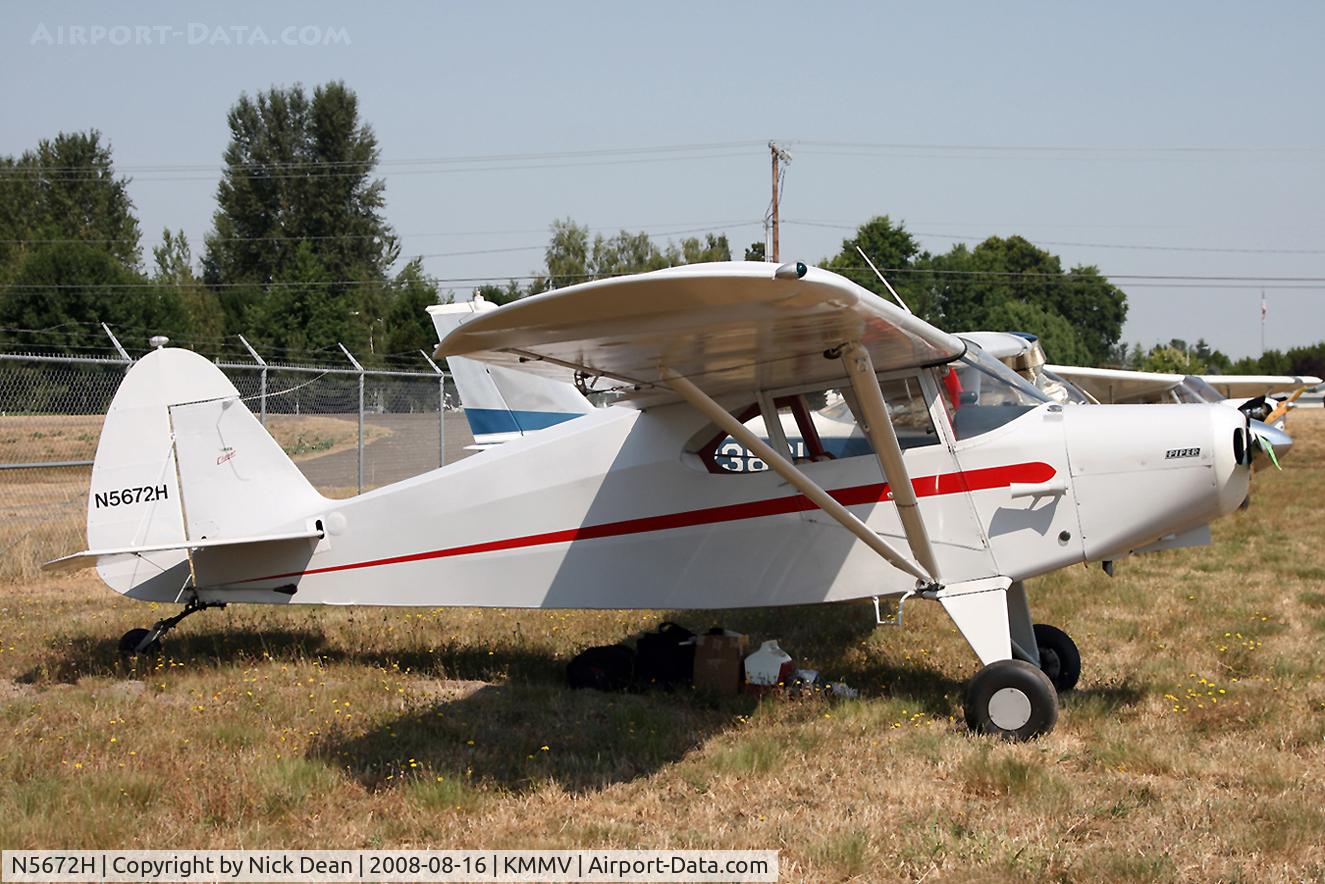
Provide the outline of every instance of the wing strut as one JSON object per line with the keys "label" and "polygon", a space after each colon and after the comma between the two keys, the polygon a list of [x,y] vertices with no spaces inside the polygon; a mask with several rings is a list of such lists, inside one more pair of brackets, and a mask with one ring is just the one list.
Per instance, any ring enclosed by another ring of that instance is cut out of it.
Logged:
{"label": "wing strut", "polygon": [[914,489],[905,465],[900,446],[868,350],[854,342],[842,348],[842,354],[856,398],[861,407],[866,424],[863,428],[873,447],[896,507],[912,555],[938,583],[941,579],[938,563],[920,511]]}
{"label": "wing strut", "polygon": [[872,530],[844,506],[767,443],[752,432],[689,380],[664,367],[661,371],[663,381],[678,395],[707,417],[739,443],[765,461],[770,468],[831,517],[891,564],[928,585],[936,583],[929,572]]}

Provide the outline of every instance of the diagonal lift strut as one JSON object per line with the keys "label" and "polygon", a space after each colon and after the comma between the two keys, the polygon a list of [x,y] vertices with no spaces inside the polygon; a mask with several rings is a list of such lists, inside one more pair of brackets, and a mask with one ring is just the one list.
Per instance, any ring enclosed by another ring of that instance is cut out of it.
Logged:
{"label": "diagonal lift strut", "polygon": [[898,513],[908,545],[915,559],[938,583],[941,579],[937,559],[919,508],[918,502],[886,404],[868,350],[856,342],[842,347],[842,357],[865,422],[864,430],[874,450]]}
{"label": "diagonal lift strut", "polygon": [[[935,584],[934,572],[908,557],[868,526],[788,460],[784,454],[776,451],[689,380],[664,367],[660,373],[665,384],[743,446],[765,461],[769,467],[817,506],[891,564],[928,585]],[[911,492],[910,480],[906,479],[905,488]]]}

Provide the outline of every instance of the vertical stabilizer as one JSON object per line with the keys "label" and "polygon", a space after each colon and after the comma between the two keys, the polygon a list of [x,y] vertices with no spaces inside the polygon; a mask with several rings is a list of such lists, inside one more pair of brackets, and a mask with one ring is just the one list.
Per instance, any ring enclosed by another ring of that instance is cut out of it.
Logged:
{"label": "vertical stabilizer", "polygon": [[[170,348],[150,352],[128,371],[107,411],[92,472],[87,527],[89,550],[180,544],[185,541],[214,540],[290,530],[306,530],[305,520],[322,509],[324,500],[245,405],[234,386],[214,364],[189,350]],[[169,550],[104,558],[97,564],[101,577],[118,592],[126,592],[147,581],[186,584],[190,574],[185,550]]]}

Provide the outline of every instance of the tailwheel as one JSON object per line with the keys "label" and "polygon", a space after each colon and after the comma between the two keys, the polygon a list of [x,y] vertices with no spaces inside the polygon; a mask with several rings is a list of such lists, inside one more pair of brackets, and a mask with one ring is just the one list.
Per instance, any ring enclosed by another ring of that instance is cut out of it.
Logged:
{"label": "tailwheel", "polygon": [[965,703],[965,715],[968,726],[976,732],[994,734],[1011,741],[1029,740],[1050,732],[1056,723],[1058,708],[1058,697],[1052,682],[1038,667],[1021,660],[994,661],[980,670],[968,685]]}
{"label": "tailwheel", "polygon": [[145,628],[136,628],[128,631],[121,637],[118,647],[119,653],[124,657],[145,656],[157,656],[161,650],[160,637],[155,637],[143,645],[153,631]]}
{"label": "tailwheel", "polygon": [[1073,689],[1079,680],[1081,669],[1081,660],[1079,650],[1068,634],[1052,625],[1036,623],[1033,627],[1034,634],[1039,653],[1040,668],[1060,693]]}
{"label": "tailwheel", "polygon": [[202,601],[194,593],[179,614],[157,621],[151,629],[136,628],[127,632],[120,639],[119,650],[122,655],[129,657],[141,655],[146,656],[158,656],[161,651],[163,637],[185,619],[195,613],[210,608],[225,608],[226,602]]}

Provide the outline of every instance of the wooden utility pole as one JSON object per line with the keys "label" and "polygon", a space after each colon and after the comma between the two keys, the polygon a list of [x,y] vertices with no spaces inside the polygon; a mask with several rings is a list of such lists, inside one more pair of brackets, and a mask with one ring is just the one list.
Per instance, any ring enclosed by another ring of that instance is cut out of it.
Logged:
{"label": "wooden utility pole", "polygon": [[770,211],[771,229],[771,261],[780,262],[779,235],[779,207],[781,183],[782,178],[785,174],[785,167],[791,160],[790,154],[777,146],[775,142],[769,141],[771,157],[772,185],[772,194]]}

